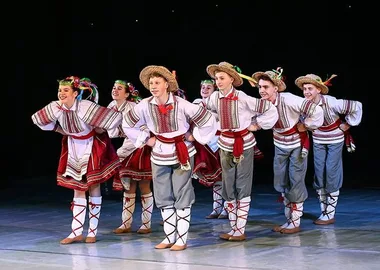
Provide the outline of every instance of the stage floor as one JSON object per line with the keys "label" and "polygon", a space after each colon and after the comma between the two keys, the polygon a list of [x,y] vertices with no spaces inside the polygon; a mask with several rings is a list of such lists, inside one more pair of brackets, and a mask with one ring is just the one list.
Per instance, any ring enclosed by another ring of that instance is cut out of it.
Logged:
{"label": "stage floor", "polygon": [[[30,270],[65,269],[81,270],[90,269],[152,269],[179,270],[243,269],[300,270],[313,269],[376,270],[380,269],[380,189],[342,189],[337,208],[336,224],[327,226],[316,226],[311,222],[319,216],[319,206],[314,192],[310,188],[309,199],[305,202],[300,234],[284,235],[270,231],[273,226],[284,222],[283,209],[280,203],[276,202],[278,195],[271,186],[257,186],[253,188],[251,207],[246,231],[248,238],[245,242],[231,242],[218,239],[218,234],[229,231],[228,219],[214,220],[204,218],[212,209],[212,197],[210,189],[196,189],[197,200],[192,209],[191,225],[188,240],[188,248],[183,251],[157,250],[153,248],[164,238],[163,228],[159,225],[160,215],[158,209],[154,208],[151,234],[143,235],[132,233],[120,236],[113,234],[112,230],[120,224],[121,208],[121,192],[104,198],[98,231],[97,242],[93,244],[78,243],[69,245],[60,245],[59,241],[69,235],[71,220],[70,204],[72,197],[72,192],[59,187],[50,188],[49,192],[37,189],[17,188],[1,191],[0,222],[0,270]],[[139,228],[141,208],[137,199],[133,226],[134,232]]]}

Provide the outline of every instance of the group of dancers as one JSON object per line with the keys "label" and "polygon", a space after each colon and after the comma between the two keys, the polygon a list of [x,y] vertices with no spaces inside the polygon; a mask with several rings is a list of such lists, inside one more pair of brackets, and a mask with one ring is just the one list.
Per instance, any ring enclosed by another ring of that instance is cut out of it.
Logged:
{"label": "group of dancers", "polygon": [[[273,129],[274,155],[273,161],[274,189],[280,193],[284,207],[285,223],[272,228],[274,232],[289,234],[300,232],[304,203],[308,196],[305,180],[311,133],[315,175],[313,185],[319,198],[321,213],[315,225],[334,224],[339,192],[343,182],[342,152],[344,144],[350,152],[356,150],[349,128],[360,124],[362,116],[362,104],[358,101],[338,99],[328,94],[333,76],[325,81],[313,73],[296,78],[295,84],[303,92],[303,97],[287,92],[282,68],[256,72],[251,76],[244,75],[239,67],[226,62],[209,65],[206,70],[210,78],[200,81],[200,98],[190,103],[178,84],[175,73],[162,66],[147,66],[140,73],[140,82],[152,93],[150,97],[142,98],[132,83],[124,80],[115,80],[111,93],[113,101],[107,106],[100,106],[97,86],[90,79],[71,76],[59,81],[58,100],[51,102],[32,116],[33,123],[43,130],[55,131],[62,134],[62,148],[57,173],[57,184],[73,190],[71,233],[59,243],[68,244],[76,242],[95,243],[102,204],[101,184],[111,179],[113,188],[123,192],[122,218],[121,225],[112,231],[116,234],[130,233],[135,209],[137,188],[139,187],[142,208],[141,223],[137,233],[144,234],[151,233],[152,212],[155,204],[161,213],[165,238],[154,248],[178,251],[186,249],[192,206],[195,201],[192,177],[213,190],[213,211],[205,218],[228,218],[231,229],[218,236],[227,241],[246,241],[245,231],[250,208],[254,165],[254,160],[263,156],[256,144],[255,133],[261,130]],[[244,79],[257,89],[261,98],[255,98],[238,89]],[[115,151],[111,138],[123,138],[123,145]],[[85,239],[82,234],[88,210],[88,231]]]}

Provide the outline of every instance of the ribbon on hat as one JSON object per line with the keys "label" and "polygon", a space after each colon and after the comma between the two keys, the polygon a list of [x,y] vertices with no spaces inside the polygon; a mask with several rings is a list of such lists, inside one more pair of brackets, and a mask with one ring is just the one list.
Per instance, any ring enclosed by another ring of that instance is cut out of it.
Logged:
{"label": "ribbon on hat", "polygon": [[283,74],[283,68],[279,67],[278,66],[276,70],[273,69],[272,71],[276,74],[274,79],[276,79],[280,80],[285,81],[285,76],[281,75]]}
{"label": "ribbon on hat", "polygon": [[235,71],[239,72],[237,73],[242,73],[242,71],[238,66],[234,65],[233,68],[234,70],[235,68]]}
{"label": "ribbon on hat", "polygon": [[331,81],[333,78],[337,77],[337,75],[336,74],[332,74],[326,81],[322,82],[324,85],[328,86],[332,86]]}
{"label": "ribbon on hat", "polygon": [[246,75],[242,74],[242,70],[240,69],[241,68],[235,65],[234,67],[233,65],[233,69],[237,72],[240,77],[248,80],[253,82],[253,83],[257,84],[257,81],[253,78]]}

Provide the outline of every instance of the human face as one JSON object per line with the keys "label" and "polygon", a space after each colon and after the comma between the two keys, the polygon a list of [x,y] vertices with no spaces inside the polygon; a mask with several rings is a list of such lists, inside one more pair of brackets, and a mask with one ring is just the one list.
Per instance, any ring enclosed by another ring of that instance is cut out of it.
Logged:
{"label": "human face", "polygon": [[164,78],[160,77],[151,77],[149,80],[149,89],[151,93],[155,98],[159,98],[163,97],[167,95],[168,83]]}
{"label": "human face", "polygon": [[200,93],[202,98],[205,99],[207,98],[213,93],[215,89],[213,84],[211,83],[202,83],[201,86]]}
{"label": "human face", "polygon": [[120,100],[124,100],[128,98],[129,94],[129,93],[125,85],[117,83],[115,83],[112,89],[112,90],[111,94],[113,99],[117,101]]}
{"label": "human face", "polygon": [[78,92],[73,90],[72,86],[68,85],[59,85],[58,94],[58,98],[62,104],[66,105],[69,108],[73,105],[78,94]]}
{"label": "human face", "polygon": [[278,87],[274,85],[272,81],[260,79],[258,83],[259,93],[262,99],[272,101],[270,102],[274,102],[276,100],[278,89]]}
{"label": "human face", "polygon": [[230,75],[225,72],[217,71],[215,74],[215,78],[218,89],[224,93],[229,91],[232,87],[233,79]]}
{"label": "human face", "polygon": [[319,95],[321,91],[320,89],[313,84],[308,83],[304,83],[306,84],[303,84],[303,91],[304,97],[308,100],[314,101]]}

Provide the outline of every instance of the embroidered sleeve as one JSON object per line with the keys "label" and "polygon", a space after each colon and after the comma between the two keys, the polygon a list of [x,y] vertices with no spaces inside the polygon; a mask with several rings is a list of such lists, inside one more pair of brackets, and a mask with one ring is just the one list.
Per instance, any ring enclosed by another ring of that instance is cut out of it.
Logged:
{"label": "embroidered sleeve", "polygon": [[130,107],[130,108],[124,116],[123,127],[130,128],[137,126],[139,127],[145,124],[146,124],[146,122],[144,118],[144,109],[147,105],[147,99],[144,99],[139,103],[135,105]]}
{"label": "embroidered sleeve", "polygon": [[137,113],[136,110],[137,109],[135,105],[135,108],[133,108],[126,113],[124,117],[124,120],[126,124],[130,127],[133,127],[139,122],[140,118]]}
{"label": "embroidered sleeve", "polygon": [[300,107],[300,110],[301,114],[305,115],[305,117],[310,117],[314,112],[317,106],[317,104],[312,101],[306,100],[308,99],[303,99],[302,103]]}
{"label": "embroidered sleeve", "polygon": [[302,121],[304,123],[307,128],[313,130],[318,128],[323,125],[323,109],[315,103],[309,100],[305,99],[304,99],[301,104],[301,110],[300,108]]}
{"label": "embroidered sleeve", "polygon": [[192,134],[196,140],[200,143],[204,145],[211,141],[215,135],[217,130],[217,122],[214,116],[209,111],[204,108],[186,101],[185,110],[186,113],[189,117],[191,123],[194,123],[192,131]]}
{"label": "embroidered sleeve", "polygon": [[206,99],[205,104],[206,102],[206,109],[211,112],[214,117],[215,117],[217,121],[219,121],[219,117],[217,111],[217,106],[219,97],[219,93],[218,92],[214,92]]}
{"label": "embroidered sleeve", "polygon": [[251,108],[253,111],[258,113],[261,114],[269,110],[270,106],[271,103],[269,101],[260,99],[257,99],[256,101]]}
{"label": "embroidered sleeve", "polygon": [[203,107],[199,106],[199,108],[195,115],[193,115],[190,119],[193,123],[199,127],[201,127],[205,125],[209,120],[212,116],[212,114]]}
{"label": "embroidered sleeve", "polygon": [[32,115],[32,122],[43,130],[53,130],[55,129],[57,120],[60,113],[61,113],[59,108],[60,106],[58,102],[54,101],[53,101]]}
{"label": "embroidered sleeve", "polygon": [[122,113],[99,105],[90,101],[82,100],[79,105],[79,111],[78,115],[84,122],[94,127],[102,128],[107,130],[111,129],[116,128],[121,124],[122,118]]}
{"label": "embroidered sleeve", "polygon": [[[118,127],[110,129],[107,130],[108,134],[110,138],[116,138],[120,137],[124,138],[126,137],[122,129],[122,125],[120,124]],[[117,110],[116,107],[116,103],[117,102],[113,101],[107,106],[108,109]]]}
{"label": "embroidered sleeve", "polygon": [[340,114],[344,115],[346,122],[351,126],[356,126],[360,124],[362,117],[362,103],[358,101],[349,100],[341,99],[335,99],[333,103],[329,101],[329,106],[333,105],[333,109],[339,114]]}
{"label": "embroidered sleeve", "polygon": [[276,107],[269,101],[256,98],[252,97],[248,95],[243,92],[240,92],[239,97],[240,100],[241,98],[245,100],[253,115],[257,115],[256,120],[257,124],[263,129],[265,130],[270,129],[275,125],[278,119],[278,112]]}
{"label": "embroidered sleeve", "polygon": [[147,105],[147,100],[144,100],[134,106],[127,111],[124,115],[122,124],[123,130],[127,137],[132,141],[136,148],[140,147],[145,144],[147,139],[150,135],[150,131],[147,126],[144,115],[144,109]]}
{"label": "embroidered sleeve", "polygon": [[323,109],[315,103],[306,99],[299,98],[303,101],[302,102],[300,108],[301,118],[302,116],[303,121],[302,121],[308,129],[312,129],[313,130],[319,128],[323,123],[324,118]]}

